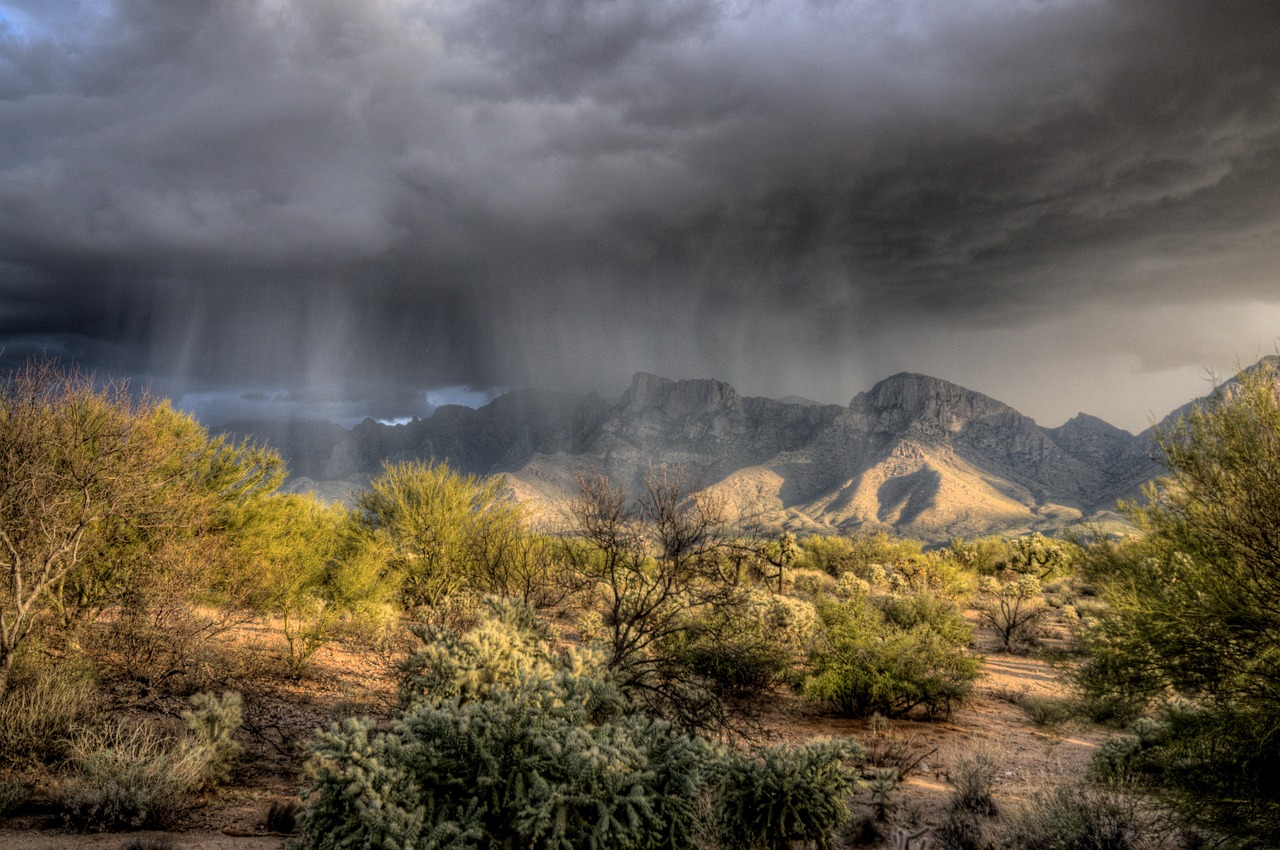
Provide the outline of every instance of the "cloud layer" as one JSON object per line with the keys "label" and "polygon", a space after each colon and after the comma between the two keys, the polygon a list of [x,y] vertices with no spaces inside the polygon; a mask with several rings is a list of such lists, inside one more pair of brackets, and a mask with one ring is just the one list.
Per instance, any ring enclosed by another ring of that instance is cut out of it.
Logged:
{"label": "cloud layer", "polygon": [[1194,0],[907,0],[367,0],[27,0],[0,3],[0,335],[7,360],[43,349],[115,371],[144,375],[215,415],[216,399],[316,401],[388,417],[426,412],[429,390],[532,384],[612,390],[634,369],[728,378],[750,393],[801,393],[838,402],[899,368],[928,372],[986,391],[1052,423],[1082,407],[1133,428],[1186,398],[1200,369],[1270,352],[1280,324],[1280,7],[1269,0],[1208,4]]}

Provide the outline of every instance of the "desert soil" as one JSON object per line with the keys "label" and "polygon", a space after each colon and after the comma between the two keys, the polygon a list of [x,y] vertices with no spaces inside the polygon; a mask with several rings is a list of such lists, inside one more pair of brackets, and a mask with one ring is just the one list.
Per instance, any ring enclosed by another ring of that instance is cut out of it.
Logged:
{"label": "desert soil", "polygon": [[[122,850],[137,838],[167,839],[183,850],[280,850],[288,839],[279,835],[265,835],[264,816],[270,804],[295,799],[302,783],[297,771],[296,748],[311,732],[337,718],[357,713],[387,714],[393,701],[393,688],[384,667],[363,657],[335,649],[319,654],[307,679],[297,685],[274,683],[271,692],[246,698],[246,745],[251,754],[234,783],[203,800],[171,831],[81,835],[59,826],[48,804],[32,807],[0,823],[0,850],[86,850],[92,848]],[[976,649],[987,654],[973,697],[944,721],[889,721],[879,737],[922,758],[903,784],[893,821],[912,832],[941,820],[952,788],[947,778],[958,757],[978,746],[998,750],[1002,767],[994,794],[1001,808],[1019,805],[1039,789],[1081,781],[1092,753],[1111,733],[1104,729],[1075,725],[1059,728],[1037,728],[1014,702],[1019,695],[1062,696],[1067,690],[1054,666],[1036,657],[997,653],[992,639],[979,630]],[[876,737],[868,721],[833,718],[782,703],[764,716],[766,740],[795,742],[815,737],[850,736],[865,743]],[[865,790],[857,803],[868,812]]]}

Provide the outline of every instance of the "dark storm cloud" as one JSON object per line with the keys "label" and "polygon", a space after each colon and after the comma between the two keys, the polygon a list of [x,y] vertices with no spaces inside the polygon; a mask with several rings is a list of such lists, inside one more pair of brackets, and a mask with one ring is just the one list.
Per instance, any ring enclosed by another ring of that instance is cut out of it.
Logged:
{"label": "dark storm cloud", "polygon": [[[633,369],[726,377],[755,392],[798,392],[839,401],[897,367],[942,373],[999,396],[1007,363],[982,364],[970,353],[1000,337],[1024,369],[1125,363],[1141,371],[1197,366],[1260,344],[1231,337],[1228,315],[1280,315],[1280,39],[1280,6],[1270,2],[1048,0],[804,2],[800,0],[369,0],[29,1],[0,3],[0,337],[6,359],[40,349],[151,377],[174,393],[276,405],[332,397],[358,400],[388,417],[419,411],[430,387],[548,384],[612,389]],[[1121,315],[1112,338],[1090,333]],[[1053,352],[1037,349],[1037,336],[1060,340]]]}

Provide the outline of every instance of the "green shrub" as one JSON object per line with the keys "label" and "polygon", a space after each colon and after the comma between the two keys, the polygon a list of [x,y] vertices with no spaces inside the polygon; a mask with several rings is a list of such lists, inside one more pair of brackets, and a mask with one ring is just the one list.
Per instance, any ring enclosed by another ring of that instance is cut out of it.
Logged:
{"label": "green shrub", "polygon": [[964,646],[972,639],[972,628],[965,619],[959,607],[950,598],[927,592],[904,594],[883,595],[872,597],[872,601],[881,612],[886,622],[900,631],[909,631],[919,628],[924,628],[936,634],[949,645]]}
{"label": "green shrub", "polygon": [[[1280,746],[1271,742],[1266,730],[1274,725],[1274,718],[1248,715],[1239,711],[1229,713],[1220,708],[1171,702],[1161,705],[1156,719],[1140,718],[1132,724],[1129,733],[1109,740],[1099,750],[1090,764],[1091,775],[1100,782],[1145,789],[1160,788],[1181,813],[1194,821],[1224,824],[1273,824],[1280,821],[1280,807],[1272,801],[1280,794]],[[1269,840],[1261,833],[1250,834],[1245,846],[1265,846]]]}
{"label": "green shrub", "polygon": [[983,577],[979,583],[980,594],[976,606],[980,618],[992,627],[1001,641],[1001,647],[1005,652],[1024,651],[1034,645],[1038,635],[1040,622],[1048,611],[1038,577],[1002,570],[996,577]]}
{"label": "green shrub", "polygon": [[823,570],[834,577],[850,570],[866,580],[868,571],[872,565],[891,565],[920,559],[923,545],[920,541],[895,537],[884,531],[870,533],[859,533],[848,536],[810,536],[802,542],[802,554],[795,564],[795,568]]}
{"label": "green shrub", "polygon": [[[882,609],[865,598],[852,597],[842,601],[826,600],[818,606],[820,629],[811,658],[812,673],[804,684],[805,695],[845,715],[866,716],[876,712],[889,716],[902,716],[917,710],[928,717],[946,716],[957,702],[969,696],[981,662],[967,651],[968,632],[958,611],[930,620],[923,617],[908,628],[899,627]],[[940,610],[930,603],[912,607],[894,601],[885,607],[899,617],[902,610],[926,611],[936,616]]]}
{"label": "green shrub", "polygon": [[1031,722],[1038,726],[1056,726],[1070,721],[1080,713],[1081,709],[1077,701],[1064,698],[1056,698],[1033,695],[1022,695],[1015,702]]}
{"label": "green shrub", "polygon": [[362,535],[362,546],[382,563],[397,583],[404,607],[436,606],[452,593],[467,589],[482,593],[517,593],[515,573],[525,574],[511,560],[518,554],[527,556],[527,533],[519,506],[507,497],[503,479],[458,474],[446,464],[423,461],[408,461],[399,463],[385,462],[381,473],[355,495],[357,517]]}
{"label": "green shrub", "polygon": [[755,589],[743,593],[735,603],[702,612],[693,618],[685,630],[674,633],[659,644],[658,651],[680,669],[677,674],[707,691],[712,701],[723,706],[725,711],[748,716],[763,702],[765,695],[783,683],[795,679],[795,670],[806,658],[817,624],[817,615],[813,605],[803,600]]}

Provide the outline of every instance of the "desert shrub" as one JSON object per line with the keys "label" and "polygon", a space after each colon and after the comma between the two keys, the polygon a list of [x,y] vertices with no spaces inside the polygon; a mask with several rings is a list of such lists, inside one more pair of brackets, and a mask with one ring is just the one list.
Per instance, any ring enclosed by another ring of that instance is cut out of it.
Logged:
{"label": "desert shrub", "polygon": [[1010,552],[1009,541],[1001,537],[987,536],[972,539],[956,538],[952,540],[947,552],[952,561],[979,575],[992,575],[1008,563]]}
{"label": "desert shrub", "polygon": [[[106,611],[116,610],[162,577],[203,560],[207,566],[219,545],[217,532],[225,514],[249,494],[273,489],[282,478],[280,457],[266,451],[211,436],[193,419],[144,393],[133,395],[125,384],[106,381],[48,360],[38,360],[0,377],[0,522],[9,541],[0,571],[0,610],[6,625],[0,632],[0,691],[4,690],[14,655],[36,633],[72,635]],[[208,585],[184,588],[190,594]]]}
{"label": "desert shrub", "polygon": [[15,676],[12,686],[0,696],[0,768],[13,768],[42,763],[51,764],[61,759],[65,753],[67,742],[78,725],[92,713],[98,698],[94,684],[83,672],[64,667],[46,667]]}
{"label": "desert shrub", "polygon": [[137,837],[129,840],[122,846],[121,850],[176,850],[177,846],[173,840],[165,837],[159,837],[150,836],[146,837]]}
{"label": "desert shrub", "polygon": [[859,755],[857,745],[847,742],[813,742],[797,747],[782,746],[766,748],[754,754],[736,753],[729,758],[720,781],[720,837],[726,847],[744,850],[784,848],[795,842],[813,842],[823,848],[829,847],[829,836],[847,820],[849,812],[845,797],[854,788],[854,778],[842,760]]}
{"label": "desert shrub", "polygon": [[144,694],[165,693],[189,694],[198,689],[211,686],[217,673],[227,666],[215,639],[245,619],[240,613],[228,608],[199,605],[195,590],[202,577],[186,576],[185,581],[171,575],[152,576],[124,599],[108,625],[99,632],[98,639],[86,648],[86,653],[111,679],[123,679],[132,683]]}
{"label": "desert shrub", "polygon": [[1033,534],[1013,539],[1009,543],[1010,553],[1004,568],[1020,575],[1033,576],[1042,581],[1052,576],[1060,574],[1069,567],[1078,548],[1069,542],[1046,538],[1037,532]]}
{"label": "desert shrub", "polygon": [[796,667],[805,660],[817,625],[817,616],[813,605],[802,600],[757,589],[745,591],[734,605],[723,605],[703,612],[692,620],[687,629],[674,634],[659,646],[659,651],[676,665],[683,667],[682,676],[696,682],[729,709],[748,716],[764,695],[781,684],[794,679]]}
{"label": "desert shrub", "polygon": [[950,807],[985,817],[997,815],[997,808],[992,792],[1000,767],[1000,755],[993,747],[977,746],[956,757],[949,773],[949,778],[955,789],[950,802]]}
{"label": "desert shrub", "polygon": [[1078,716],[1082,710],[1078,700],[1067,698],[1057,698],[1023,694],[1014,702],[1032,723],[1038,726],[1053,726],[1065,723]]}
{"label": "desert shrub", "polygon": [[268,831],[285,834],[291,834],[298,829],[298,817],[301,810],[301,805],[296,799],[286,801],[273,801],[269,806],[264,818],[264,825]]}
{"label": "desert shrub", "polygon": [[[866,716],[876,712],[889,716],[902,716],[917,710],[929,717],[946,716],[957,702],[968,696],[979,670],[979,660],[967,651],[968,632],[950,618],[945,617],[936,622],[919,621],[907,629],[899,626],[869,599],[854,597],[839,601],[827,600],[818,605],[820,628],[810,660],[812,672],[804,684],[804,694],[838,712],[854,716]],[[921,607],[935,613],[937,609]]]}
{"label": "desert shrub", "polygon": [[980,594],[977,601],[976,609],[982,621],[991,626],[1001,641],[1001,648],[1007,652],[1025,650],[1034,644],[1037,638],[1039,624],[1047,612],[1039,581],[1036,576],[1003,571],[993,577],[983,577],[979,584]]}
{"label": "desert shrub", "polygon": [[191,795],[203,782],[204,764],[194,748],[177,744],[162,732],[146,726],[116,724],[100,729],[82,732],[72,743],[73,776],[62,786],[61,802],[65,819],[70,825],[82,829],[109,830],[164,826],[172,822],[187,806]]}
{"label": "desert shrub", "polygon": [[364,537],[353,512],[339,505],[327,505],[310,495],[274,493],[254,500],[237,514],[227,533],[238,559],[253,566],[254,580],[243,582],[240,593],[254,610],[279,617],[285,640],[285,666],[296,679],[301,677],[314,654],[348,631],[367,634],[385,620],[397,579],[388,573],[386,560]]}
{"label": "desert shrub", "polygon": [[70,825],[83,829],[108,830],[168,826],[189,804],[193,793],[222,779],[238,748],[230,737],[240,718],[239,695],[225,694],[221,698],[201,694],[193,699],[193,708],[182,715],[188,732],[178,738],[155,726],[118,722],[80,731],[71,742],[71,776],[62,784],[61,800],[64,816]]}
{"label": "desert shrub", "polygon": [[899,630],[908,631],[920,628],[926,629],[936,634],[947,643],[958,646],[967,644],[972,636],[972,630],[959,607],[948,597],[929,592],[920,592],[903,595],[895,594],[875,596],[872,601],[882,614],[887,624]]}
{"label": "desert shrub", "polygon": [[[619,685],[630,697],[644,703],[650,713],[665,717],[690,732],[729,728],[741,723],[737,710],[742,704],[743,684],[775,663],[755,628],[734,634],[733,623],[747,624],[753,619],[751,597],[745,587],[745,576],[758,554],[754,548],[740,545],[726,531],[722,505],[713,498],[689,496],[679,474],[665,470],[647,477],[643,494],[636,500],[602,476],[579,478],[580,494],[572,508],[576,532],[560,551],[571,572],[592,589],[591,604],[599,613],[600,642]],[[723,658],[715,657],[715,642],[725,640]]]}
{"label": "desert shrub", "polygon": [[860,577],[852,571],[848,571],[839,575],[834,591],[835,595],[842,598],[865,597],[870,594],[872,586],[869,581]]}
{"label": "desert shrub", "polygon": [[805,594],[810,598],[834,592],[836,588],[836,578],[823,571],[808,569],[792,569],[791,574],[791,585],[793,592]]}
{"label": "desert shrub", "polygon": [[1147,490],[1147,504],[1126,506],[1144,536],[1141,540],[1118,545],[1098,543],[1089,550],[1084,566],[1086,577],[1097,584],[1109,605],[1081,635],[1089,655],[1080,674],[1086,694],[1140,711],[1176,695],[1195,707],[1164,712],[1169,738],[1141,754],[1144,763],[1159,770],[1159,784],[1190,822],[1273,847],[1280,842],[1280,744],[1274,730],[1280,707],[1280,531],[1280,374],[1273,359],[1243,374],[1169,428],[1158,429],[1156,439],[1169,475]]}
{"label": "desert shrub", "polygon": [[[801,830],[789,813],[827,811],[831,786],[843,788],[852,779],[840,768],[837,748],[829,759],[817,744],[787,760],[785,752],[749,757],[682,734],[665,721],[645,715],[623,697],[601,652],[590,650],[555,651],[546,630],[526,607],[490,600],[472,636],[437,632],[406,668],[406,710],[389,730],[379,732],[369,720],[347,720],[316,737],[308,763],[310,807],[300,815],[306,844],[315,848],[412,847],[537,848],[616,847],[652,848],[690,846],[706,826],[699,807],[711,800],[736,799],[756,788],[760,807],[785,814],[761,830],[766,847],[778,846],[784,830]],[[804,772],[808,793],[784,784]],[[742,777],[729,791],[719,791],[729,776]]]}
{"label": "desert shrub", "polygon": [[840,536],[810,536],[802,542],[802,551],[795,564],[796,568],[821,570],[834,577],[849,570],[865,580],[871,565],[891,565],[913,561],[922,557],[923,544],[916,540],[895,537],[883,531]]}
{"label": "desert shrub", "polygon": [[862,760],[865,765],[875,768],[892,768],[903,781],[927,758],[937,751],[936,747],[929,748],[913,733],[904,734],[881,715],[876,713],[871,716],[867,732],[860,743],[863,754]]}
{"label": "desert shrub", "polygon": [[930,553],[917,558],[884,566],[885,578],[883,583],[892,593],[906,595],[929,594],[946,597],[956,597],[966,595],[971,591],[972,580],[948,558],[936,553]]}
{"label": "desert shrub", "polygon": [[948,808],[943,818],[934,829],[932,835],[941,850],[991,850],[992,845],[986,819],[982,815],[961,807],[953,806]]}
{"label": "desert shrub", "polygon": [[[1275,746],[1259,746],[1274,718],[1251,717],[1238,712],[1232,715],[1178,701],[1162,704],[1155,718],[1140,718],[1132,724],[1128,733],[1108,740],[1093,758],[1089,771],[1095,780],[1115,786],[1165,790],[1165,798],[1192,820],[1224,824],[1267,823],[1280,818],[1273,796],[1259,796],[1258,789],[1276,795],[1280,762]],[[1268,840],[1262,835],[1249,835],[1244,846],[1266,846]]]}
{"label": "desert shrub", "polygon": [[1037,794],[1023,807],[1006,815],[996,845],[1003,850],[1023,850],[1030,847],[1039,850],[1146,850],[1167,846],[1165,835],[1156,820],[1142,809],[1137,799],[1118,792],[1086,785],[1060,786],[1052,791]]}
{"label": "desert shrub", "polygon": [[27,801],[31,792],[31,786],[26,780],[15,776],[0,776],[0,817],[4,817],[15,811]]}

